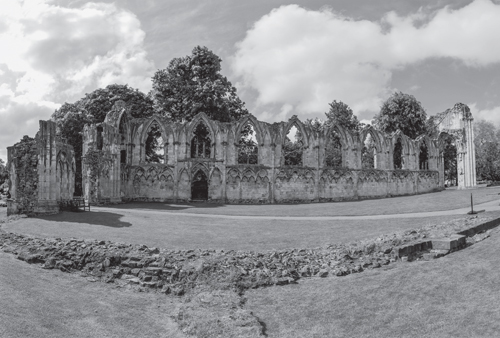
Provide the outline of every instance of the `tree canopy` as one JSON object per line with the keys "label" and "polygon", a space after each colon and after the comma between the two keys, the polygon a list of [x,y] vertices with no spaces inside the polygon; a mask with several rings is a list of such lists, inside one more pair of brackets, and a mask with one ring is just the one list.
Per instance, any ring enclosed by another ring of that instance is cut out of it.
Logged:
{"label": "tree canopy", "polygon": [[6,193],[8,190],[8,182],[9,174],[4,161],[3,159],[0,159],[0,193]]}
{"label": "tree canopy", "polygon": [[334,125],[338,125],[349,131],[358,131],[362,126],[358,119],[349,106],[341,101],[335,100],[329,103],[330,109],[325,114],[327,118],[326,125],[330,127]]}
{"label": "tree canopy", "polygon": [[427,130],[427,114],[419,101],[412,95],[399,92],[395,92],[383,103],[379,114],[374,117],[373,124],[379,129],[389,134],[401,129],[404,134],[413,139],[421,135],[426,134]]}
{"label": "tree canopy", "polygon": [[496,128],[494,124],[490,122],[482,120],[475,121],[474,127],[475,141],[474,139],[476,154],[476,170],[478,179],[486,180],[499,181],[500,177],[500,129]]}
{"label": "tree canopy", "polygon": [[238,119],[248,113],[243,103],[237,95],[236,89],[227,78],[221,74],[221,59],[206,47],[197,46],[193,50],[191,55],[173,59],[166,69],[157,70],[152,79],[152,97],[154,101],[155,111],[161,115],[166,116],[177,122],[189,121],[200,112],[206,113],[211,119],[226,122]]}

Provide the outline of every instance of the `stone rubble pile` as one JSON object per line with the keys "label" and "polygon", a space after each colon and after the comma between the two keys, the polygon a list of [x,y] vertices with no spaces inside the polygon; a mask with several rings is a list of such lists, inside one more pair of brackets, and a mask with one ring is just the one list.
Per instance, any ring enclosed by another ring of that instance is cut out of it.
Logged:
{"label": "stone rubble pile", "polygon": [[144,245],[134,245],[107,241],[85,240],[40,239],[11,233],[0,233],[0,249],[17,255],[18,259],[31,263],[38,263],[47,269],[58,269],[69,272],[81,271],[89,277],[106,282],[117,282],[124,281],[144,287],[158,289],[166,293],[181,295],[189,288],[201,283],[216,283],[220,285],[233,286],[244,289],[270,285],[282,285],[294,282],[301,277],[325,277],[329,275],[341,276],[362,271],[368,268],[377,268],[396,259],[391,256],[392,248],[371,246],[354,250],[343,245],[331,246],[326,249],[303,249],[285,250],[262,253],[237,251],[197,250],[168,250],[148,247]]}

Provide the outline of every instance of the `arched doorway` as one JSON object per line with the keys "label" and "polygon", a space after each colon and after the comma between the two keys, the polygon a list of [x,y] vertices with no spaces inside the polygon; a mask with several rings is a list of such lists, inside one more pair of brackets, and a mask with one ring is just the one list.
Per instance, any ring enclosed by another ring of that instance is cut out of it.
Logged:
{"label": "arched doorway", "polygon": [[199,169],[193,177],[191,185],[191,199],[194,200],[207,200],[208,198],[208,181],[207,177],[203,171]]}

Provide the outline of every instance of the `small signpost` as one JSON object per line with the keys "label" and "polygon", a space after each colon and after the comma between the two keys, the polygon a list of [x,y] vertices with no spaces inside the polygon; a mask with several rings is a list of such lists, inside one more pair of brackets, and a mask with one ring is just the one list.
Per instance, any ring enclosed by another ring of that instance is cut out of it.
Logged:
{"label": "small signpost", "polygon": [[472,215],[480,213],[480,212],[484,212],[485,210],[474,211],[473,204],[473,195],[471,192],[471,211],[470,211],[466,214]]}

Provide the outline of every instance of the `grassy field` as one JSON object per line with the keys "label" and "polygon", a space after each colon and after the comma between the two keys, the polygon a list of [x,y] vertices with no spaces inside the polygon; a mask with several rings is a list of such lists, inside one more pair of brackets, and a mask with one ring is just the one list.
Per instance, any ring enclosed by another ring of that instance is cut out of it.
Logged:
{"label": "grassy field", "polygon": [[266,323],[268,337],[274,338],[319,337],[498,337],[500,333],[500,271],[498,263],[498,249],[500,245],[500,231],[496,228],[491,237],[466,249],[436,260],[389,265],[387,270],[374,270],[339,278],[313,279],[302,280],[296,285],[246,291],[247,302],[245,306]]}
{"label": "grassy field", "polygon": [[12,255],[0,252],[0,337],[7,338],[73,337],[78,338],[89,337],[166,337],[179,338],[184,336],[170,316],[174,313],[179,300],[152,293],[127,292],[101,283],[91,283],[77,275],[69,274],[54,270],[43,270],[37,265],[30,265],[18,260]]}
{"label": "grassy field", "polygon": [[[166,215],[161,212],[146,212],[134,210],[116,209],[111,212],[95,208],[93,212],[78,213],[66,212],[56,215],[22,219],[2,225],[2,230],[42,237],[52,237],[108,240],[127,243],[144,244],[148,246],[175,249],[215,249],[261,251],[294,248],[313,248],[335,243],[348,242],[409,229],[419,228],[426,225],[467,217],[466,215],[416,218],[349,220],[278,220],[207,218],[172,214]],[[481,217],[500,216],[500,211],[479,214]]]}
{"label": "grassy field", "polygon": [[298,216],[302,217],[329,216],[347,216],[380,215],[438,211],[470,207],[470,198],[473,193],[474,204],[479,204],[500,199],[500,187],[482,188],[462,190],[451,189],[427,194],[398,197],[386,199],[376,199],[346,202],[298,204],[275,204],[253,205],[225,205],[204,203],[182,204],[150,203],[129,203],[115,207],[125,209],[132,208],[147,210],[162,210],[172,212],[203,214],[241,215],[256,216]]}
{"label": "grassy field", "polygon": [[[433,261],[391,264],[383,268],[343,277],[301,278],[298,284],[245,291],[245,309],[253,312],[265,326],[267,337],[496,337],[500,331],[500,270],[498,266],[497,251],[500,244],[500,230],[495,228],[491,237],[466,249]],[[288,248],[312,248],[340,242],[348,242],[471,216],[464,215],[414,218],[319,220],[310,216],[360,215],[415,212],[421,209],[448,210],[466,206],[470,191],[449,190],[442,193],[356,202],[295,205],[234,206],[143,204],[139,203],[107,208],[93,208],[92,212],[78,213],[64,212],[57,215],[20,219],[0,225],[1,230],[36,236],[108,240],[174,249],[206,248],[263,251]],[[79,276],[41,268],[16,260],[14,256],[0,253],[0,337],[185,337],[172,318],[183,305],[180,298],[121,289],[109,284],[91,283]],[[472,191],[479,202],[498,200],[498,189],[479,189]],[[306,216],[302,219],[258,219],[259,215],[271,215],[273,207],[277,216]],[[209,217],[197,213],[258,216],[245,218]],[[500,211],[480,213],[478,217],[500,217]],[[193,307],[192,312],[204,319],[203,313]],[[5,209],[0,209],[0,220],[5,218]]]}

